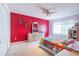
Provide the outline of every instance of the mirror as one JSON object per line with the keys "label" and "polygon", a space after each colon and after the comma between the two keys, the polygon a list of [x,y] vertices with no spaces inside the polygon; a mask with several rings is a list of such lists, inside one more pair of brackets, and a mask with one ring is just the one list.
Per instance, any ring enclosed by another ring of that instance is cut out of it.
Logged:
{"label": "mirror", "polygon": [[33,22],[32,25],[32,34],[34,32],[38,32],[39,28],[38,29],[39,25],[38,22]]}

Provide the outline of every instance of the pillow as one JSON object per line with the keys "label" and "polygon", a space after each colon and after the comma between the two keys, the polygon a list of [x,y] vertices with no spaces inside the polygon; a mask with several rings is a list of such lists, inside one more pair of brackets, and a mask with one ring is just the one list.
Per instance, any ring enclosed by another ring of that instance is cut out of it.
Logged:
{"label": "pillow", "polygon": [[66,40],[66,45],[68,45],[76,42],[74,41],[76,40],[70,39],[67,41]]}

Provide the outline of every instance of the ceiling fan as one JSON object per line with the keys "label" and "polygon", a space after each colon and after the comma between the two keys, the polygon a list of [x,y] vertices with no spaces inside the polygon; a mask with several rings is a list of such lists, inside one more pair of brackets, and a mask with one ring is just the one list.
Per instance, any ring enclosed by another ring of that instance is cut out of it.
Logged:
{"label": "ceiling fan", "polygon": [[56,8],[51,9],[53,10],[49,9],[48,9],[44,7],[39,6],[39,7],[42,11],[42,12],[45,16],[49,16],[55,13],[55,11],[52,11]]}

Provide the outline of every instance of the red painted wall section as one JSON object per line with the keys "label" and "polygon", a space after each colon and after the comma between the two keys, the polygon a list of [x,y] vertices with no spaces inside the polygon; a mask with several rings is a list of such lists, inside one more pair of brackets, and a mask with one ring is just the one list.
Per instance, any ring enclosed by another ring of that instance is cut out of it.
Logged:
{"label": "red painted wall section", "polygon": [[[23,15],[16,13],[11,12],[11,40],[9,41],[13,42],[22,41],[29,39],[28,38],[27,36],[29,32],[32,32],[32,23],[36,21],[37,22],[39,23],[39,28],[41,31],[41,27],[44,26],[45,28],[44,27],[45,32],[45,36],[48,36],[49,34],[49,22],[50,21],[39,18],[34,17],[25,15]],[[22,24],[19,24],[18,19],[21,19],[23,21]],[[27,27],[25,28],[24,29],[24,24],[27,24]]]}

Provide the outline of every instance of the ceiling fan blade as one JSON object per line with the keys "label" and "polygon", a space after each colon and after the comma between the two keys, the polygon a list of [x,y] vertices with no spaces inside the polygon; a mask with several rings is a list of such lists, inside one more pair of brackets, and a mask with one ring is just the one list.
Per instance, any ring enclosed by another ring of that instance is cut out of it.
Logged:
{"label": "ceiling fan blade", "polygon": [[42,13],[47,16],[51,15],[52,14],[56,12],[51,10],[57,9],[55,8],[47,8],[43,7],[40,5],[37,6],[42,10]]}
{"label": "ceiling fan blade", "polygon": [[52,14],[56,12],[55,11],[51,12],[48,13]]}
{"label": "ceiling fan blade", "polygon": [[43,7],[39,5],[38,6],[41,10],[48,11],[48,9]]}
{"label": "ceiling fan blade", "polygon": [[47,8],[50,10],[55,10],[57,8]]}

